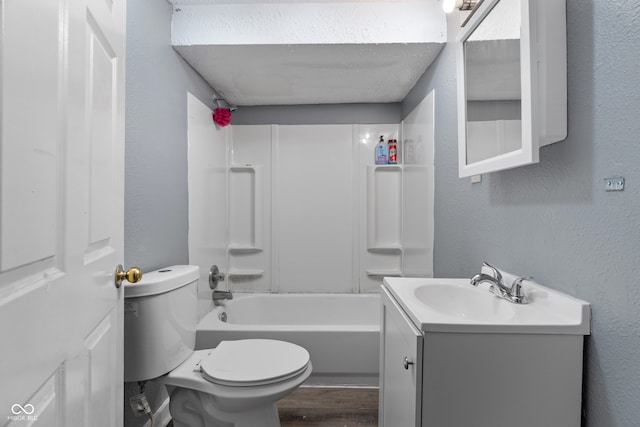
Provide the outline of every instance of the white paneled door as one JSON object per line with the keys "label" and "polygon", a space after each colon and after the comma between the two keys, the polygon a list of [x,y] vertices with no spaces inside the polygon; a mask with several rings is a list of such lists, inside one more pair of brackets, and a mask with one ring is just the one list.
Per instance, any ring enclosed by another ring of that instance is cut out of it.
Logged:
{"label": "white paneled door", "polygon": [[0,71],[1,116],[0,226],[0,426],[122,426],[123,395],[122,380],[122,290],[114,286],[114,269],[123,259],[123,210],[125,0],[1,0]]}

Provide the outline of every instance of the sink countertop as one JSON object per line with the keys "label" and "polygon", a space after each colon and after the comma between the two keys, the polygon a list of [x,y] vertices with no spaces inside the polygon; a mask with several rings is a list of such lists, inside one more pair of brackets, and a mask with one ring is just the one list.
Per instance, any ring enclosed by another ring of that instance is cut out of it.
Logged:
{"label": "sink countertop", "polygon": [[586,302],[540,285],[532,281],[523,282],[523,289],[529,301],[529,304],[515,304],[497,297],[490,293],[485,283],[476,288],[471,285],[469,278],[455,279],[433,278],[407,278],[385,277],[383,283],[418,328],[427,332],[491,333],[546,334],[571,335],[589,335],[591,319],[590,305]]}

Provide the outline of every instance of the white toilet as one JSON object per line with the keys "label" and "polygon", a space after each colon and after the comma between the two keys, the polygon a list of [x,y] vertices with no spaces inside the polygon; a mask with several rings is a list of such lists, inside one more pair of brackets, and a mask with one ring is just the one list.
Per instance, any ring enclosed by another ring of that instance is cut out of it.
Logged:
{"label": "white toilet", "polygon": [[197,266],[182,265],[169,267],[145,274],[140,282],[134,284],[124,283],[125,301],[124,313],[125,323],[125,347],[124,376],[126,382],[152,380],[166,385],[170,394],[170,410],[175,427],[280,427],[276,402],[300,386],[310,376],[312,369],[309,354],[304,348],[291,343],[274,340],[251,340],[223,341],[216,348],[194,351],[197,316],[197,284],[200,270]]}

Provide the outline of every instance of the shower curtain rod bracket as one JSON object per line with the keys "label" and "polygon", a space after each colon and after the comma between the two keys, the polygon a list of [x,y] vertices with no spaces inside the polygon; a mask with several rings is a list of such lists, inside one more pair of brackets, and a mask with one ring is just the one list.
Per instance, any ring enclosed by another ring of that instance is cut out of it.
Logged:
{"label": "shower curtain rod bracket", "polygon": [[235,111],[239,108],[238,107],[230,102],[228,100],[221,92],[215,91],[214,90],[215,94],[212,98],[212,99],[219,107],[221,101],[225,103],[228,107],[231,112]]}

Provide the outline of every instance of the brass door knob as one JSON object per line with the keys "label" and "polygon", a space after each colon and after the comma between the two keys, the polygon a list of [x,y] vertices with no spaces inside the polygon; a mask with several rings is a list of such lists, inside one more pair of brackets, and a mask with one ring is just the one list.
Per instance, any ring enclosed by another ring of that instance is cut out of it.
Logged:
{"label": "brass door knob", "polygon": [[126,280],[131,283],[135,283],[140,281],[142,277],[142,272],[140,268],[136,267],[132,267],[125,271],[122,265],[119,264],[116,268],[115,273],[115,284],[116,288],[120,288],[123,280],[127,279]]}

